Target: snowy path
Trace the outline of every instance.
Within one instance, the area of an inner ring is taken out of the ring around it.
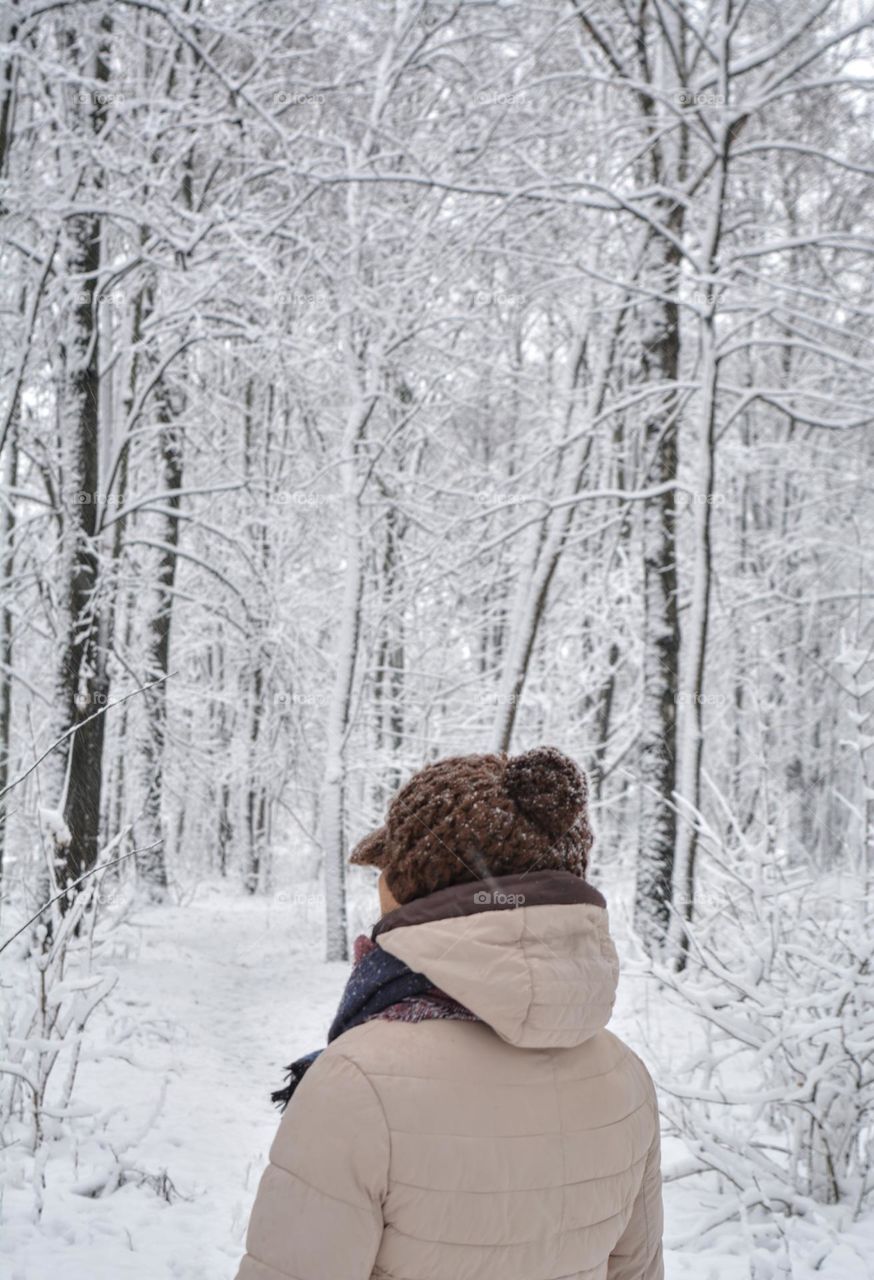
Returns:
[[[96,1114],[96,1119],[80,1121],[75,1150],[69,1139],[57,1143],[46,1168],[45,1208],[39,1225],[35,1224],[33,1192],[9,1151],[0,1240],[0,1278],[7,1280],[165,1280],[234,1280],[252,1198],[279,1118],[268,1101],[269,1090],[281,1082],[281,1065],[291,1057],[322,1044],[349,967],[321,963],[321,905],[315,893],[245,901],[206,885],[190,905],[140,910],[111,936],[120,980],[94,1039],[118,1056],[84,1064],[75,1101]],[[698,1252],[697,1226],[712,1213],[713,1201],[686,1183],[667,1188],[667,1238],[684,1240],[683,1252],[667,1252],[667,1280],[750,1280],[749,1264],[738,1224],[723,1228],[717,1245]],[[796,1263],[790,1280],[867,1280],[873,1273],[864,1255],[874,1246],[872,1219],[831,1249],[820,1270]],[[134,1178],[102,1198],[81,1193],[103,1180],[118,1161],[136,1171]],[[625,986],[614,1029],[636,1042],[633,981]],[[791,1276],[765,1259],[756,1280]],[[806,1253],[815,1261],[828,1246],[816,1232]],[[170,1202],[159,1193],[164,1174],[170,1183]],[[356,926],[367,928],[367,912],[358,910]],[[658,1020],[650,1007],[637,1025]]]
[[[33,1227],[33,1193],[24,1186],[6,1195],[0,1261],[2,1280],[46,1280],[58,1274],[77,1280],[232,1280],[240,1254],[251,1201],[279,1115],[269,1104],[269,1090],[282,1083],[281,1063],[321,1043],[347,974],[347,966],[321,964],[319,904],[285,898],[247,902],[204,890],[193,905],[139,911],[113,938],[120,980],[99,1033],[106,1046],[129,1056],[136,1066],[116,1059],[83,1067],[76,1101],[101,1113],[101,1123],[79,1141],[78,1172],[74,1173],[72,1148],[53,1153],[48,1165],[45,1207],[39,1228]],[[151,1187],[130,1182],[101,1199],[74,1193],[114,1165],[114,1151],[123,1163],[158,1179],[165,1172],[172,1184],[170,1204]]]

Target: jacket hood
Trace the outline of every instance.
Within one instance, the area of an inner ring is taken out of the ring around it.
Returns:
[[[585,1042],[606,1026],[614,1006],[619,968],[618,957],[609,931],[606,905],[599,892],[571,872],[543,870],[453,886],[413,902],[383,917],[372,933],[378,945],[417,972],[423,973],[439,988],[477,1015],[508,1043],[525,1048],[571,1047]]]

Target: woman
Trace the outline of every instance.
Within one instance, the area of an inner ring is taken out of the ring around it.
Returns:
[[[592,836],[587,822],[585,777],[569,758],[546,746],[510,759],[504,753],[452,758],[424,767],[392,799],[385,824],[355,847],[351,862],[378,866],[381,916],[370,937],[356,940],[355,964],[326,1048],[291,1064],[289,1087],[273,1096],[287,1105],[257,1194],[238,1280],[661,1280],[663,1276],[658,1110],[652,1080],[640,1059],[606,1028],[614,1001],[619,968],[603,897],[584,879]]]

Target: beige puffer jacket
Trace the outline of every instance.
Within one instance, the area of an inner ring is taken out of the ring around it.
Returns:
[[[568,901],[570,872],[540,872],[494,880],[500,894],[524,893],[524,903],[505,910],[458,885],[385,916],[375,932],[378,944],[427,977],[485,1021],[370,1021],[336,1038],[306,1073],[280,1123],[256,1198],[237,1280],[581,1280],[663,1280],[658,1114],[653,1084],[641,1060],[606,1028],[614,1000],[619,964],[598,893],[585,886],[587,901]],[[525,890],[545,877],[562,891],[528,895]]]

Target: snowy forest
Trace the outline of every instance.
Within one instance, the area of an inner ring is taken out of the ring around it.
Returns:
[[[373,874],[346,862],[402,782],[430,759],[554,743],[586,769],[595,839],[589,876],[606,897],[623,964],[618,1026],[652,1066],[662,1107],[668,1280],[864,1280],[874,1245],[874,588],[874,222],[874,9],[860,0],[281,0],[4,0],[0,29],[0,1271],[11,1280],[232,1276],[276,1114],[268,1101],[290,1052],[321,1042],[348,969],[351,940],[376,914]]]

